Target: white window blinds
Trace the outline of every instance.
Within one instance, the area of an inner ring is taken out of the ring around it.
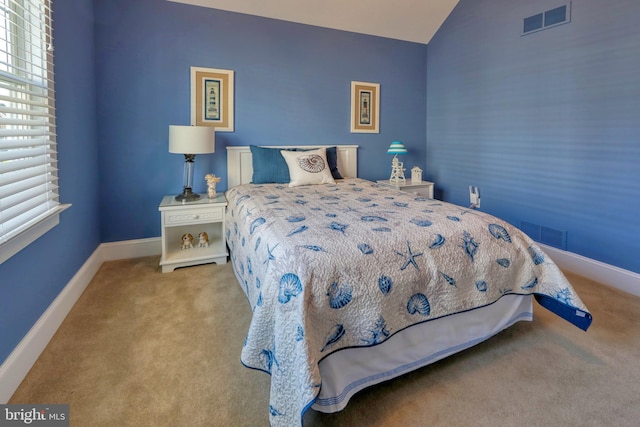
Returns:
[[[53,52],[51,34],[51,0],[0,0],[0,263],[4,261],[58,223],[58,214],[61,210],[57,188],[56,130],[54,95]]]

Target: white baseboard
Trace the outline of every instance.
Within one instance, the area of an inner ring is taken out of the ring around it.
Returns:
[[[161,256],[161,240],[160,236],[155,238],[151,238],[105,243],[101,244],[100,247],[103,261],[109,261],[157,255]]]
[[[21,341],[0,367],[0,404],[7,403],[57,330],[71,309],[103,263],[107,261],[157,255],[161,255],[161,238],[156,238],[143,239],[101,244],[87,260]],[[640,296],[640,274],[635,273],[575,254],[544,245],[542,245],[544,250],[560,268],[573,272],[582,276],[638,296]]]
[[[541,244],[542,248],[561,269],[577,274],[581,276],[640,297],[640,274],[591,259],[577,254]]]

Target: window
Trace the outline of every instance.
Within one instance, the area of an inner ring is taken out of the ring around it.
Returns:
[[[571,13],[571,1],[568,4],[540,13],[524,18],[523,23],[523,35],[533,32],[571,22],[570,11]]]
[[[51,0],[0,0],[0,264],[39,237],[58,223],[60,212],[67,207],[60,204],[57,188],[56,130],[53,75],[53,53],[51,33]]]

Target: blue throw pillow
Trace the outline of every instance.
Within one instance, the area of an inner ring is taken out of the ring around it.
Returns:
[[[343,179],[338,169],[337,164],[337,147],[327,147],[326,150],[326,156],[329,167],[332,175],[334,179]]]
[[[279,151],[282,149],[267,148],[250,145],[252,156],[253,173],[252,180],[252,184],[279,183],[289,183],[290,179],[288,167],[285,160]]]

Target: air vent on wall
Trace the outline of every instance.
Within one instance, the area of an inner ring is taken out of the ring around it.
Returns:
[[[538,242],[564,250],[567,250],[567,231],[554,229],[525,221],[521,221],[520,229],[532,239]]]
[[[523,19],[523,35],[564,24],[571,22],[571,2],[566,4],[549,10],[532,15]]]

